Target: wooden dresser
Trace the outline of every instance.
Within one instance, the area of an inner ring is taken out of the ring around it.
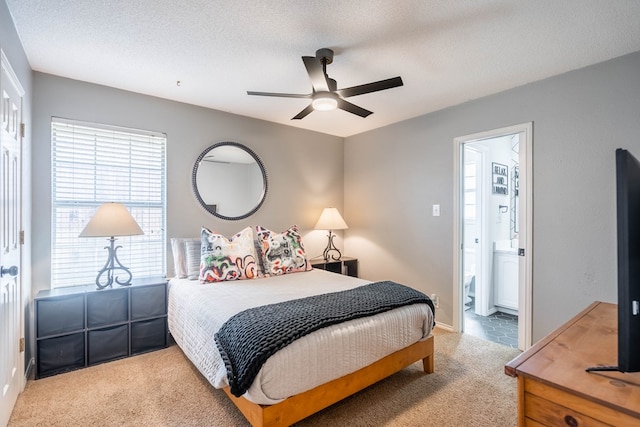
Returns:
[[[586,309],[505,366],[505,373],[518,379],[518,426],[640,426],[640,373],[600,372],[587,373],[585,369],[592,366],[617,364],[617,304],[595,302]]]

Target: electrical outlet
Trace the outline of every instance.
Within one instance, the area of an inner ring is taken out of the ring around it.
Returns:
[[[433,303],[435,308],[439,308],[439,296],[436,296],[438,295],[434,293],[433,295],[432,293],[430,297]]]

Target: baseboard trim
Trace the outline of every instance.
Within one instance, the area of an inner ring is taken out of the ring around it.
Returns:
[[[455,332],[452,326],[450,325],[444,324],[436,321],[436,328],[443,329],[449,332]]]

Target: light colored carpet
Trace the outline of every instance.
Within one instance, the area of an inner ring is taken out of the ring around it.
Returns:
[[[223,392],[212,388],[185,357],[176,345],[166,349],[29,382],[18,400],[9,423],[9,427],[38,426],[245,426],[249,425]],[[296,426],[480,426],[516,426],[516,380],[505,375],[502,366],[518,354],[516,350],[470,336],[440,331],[435,332],[435,372],[427,376],[418,363],[300,422]]]

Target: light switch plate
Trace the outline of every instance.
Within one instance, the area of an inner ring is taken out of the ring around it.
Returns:
[[[435,216],[440,216],[440,205],[438,204],[434,204],[432,207],[432,215]]]

